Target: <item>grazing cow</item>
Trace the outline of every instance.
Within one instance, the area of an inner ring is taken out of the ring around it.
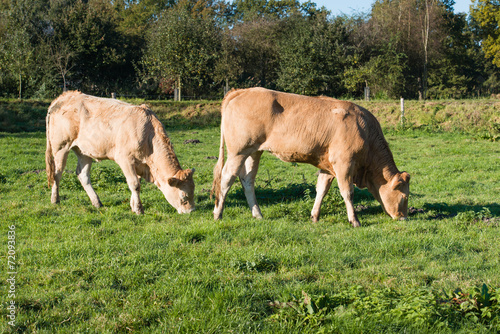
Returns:
[[[47,148],[46,153],[46,167],[49,186],[52,186],[51,202],[59,203],[59,185],[69,152],[71,149],[78,157],[76,172],[81,183],[95,207],[102,207],[101,201],[90,183],[90,172],[93,159],[98,161],[107,159],[115,161],[123,171],[132,194],[130,204],[132,211],[138,214],[143,213],[143,207],[139,197],[140,187],[140,178],[153,183],[160,189],[169,203],[180,213],[190,213],[194,208],[194,194],[193,169],[182,170],[163,126],[154,113],[144,105],[136,106],[113,99],[99,98],[73,91],[64,93],[51,103],[46,119]]]
[[[254,218],[263,218],[255,197],[254,184],[262,151],[268,151],[285,162],[299,162],[312,164],[320,169],[316,190],[317,194],[311,214],[312,221],[318,221],[322,201],[336,176],[340,191],[346,205],[349,222],[355,227],[361,226],[353,206],[354,184],[360,188],[367,188],[381,204],[384,211],[393,218],[407,218],[407,213],[410,177],[408,173],[398,171],[391,152],[377,120],[370,112],[355,104],[326,97],[310,97],[279,92],[261,88],[251,88],[228,92],[222,104],[221,137],[219,159],[214,169],[214,180],[211,193],[215,195],[214,219],[221,219],[226,195],[237,176],[240,178],[248,204]],[[224,166],[224,143],[227,148],[227,161]]]

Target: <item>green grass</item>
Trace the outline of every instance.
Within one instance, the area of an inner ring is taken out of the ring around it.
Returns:
[[[356,189],[355,204],[362,227],[354,230],[347,221],[345,206],[335,184],[324,202],[321,221],[315,224],[309,221],[315,193],[316,170],[313,166],[288,164],[264,153],[256,184],[264,220],[252,220],[240,183],[235,183],[228,197],[224,219],[215,222],[212,217],[213,203],[209,198],[214,160],[209,158],[218,155],[219,129],[209,123],[203,126],[170,118],[163,118],[182,167],[196,168],[195,178],[197,210],[189,215],[178,215],[155,186],[144,183],[141,194],[146,214],[138,216],[131,212],[129,204],[130,193],[121,172],[112,161],[93,164],[93,182],[105,207],[100,209],[93,208],[74,174],[77,159],[71,154],[61,185],[61,204],[52,206],[44,169],[45,133],[0,133],[0,248],[3,263],[0,284],[1,318],[6,319],[10,301],[6,274],[9,226],[16,225],[16,328],[0,321],[0,332],[71,333],[178,333],[249,333],[360,332],[419,333],[496,332],[500,330],[499,298],[500,278],[500,206],[500,147],[497,142],[480,139],[476,136],[453,133],[436,133],[420,130],[390,131],[386,134],[399,168],[411,173],[410,220],[392,221],[367,191]],[[200,144],[183,144],[187,139],[199,139]],[[204,114],[200,107],[192,106],[192,113]]]

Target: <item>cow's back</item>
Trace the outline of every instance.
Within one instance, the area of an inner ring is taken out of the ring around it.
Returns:
[[[274,91],[260,88],[233,91],[233,96],[229,95],[222,109],[222,123],[224,135],[232,140],[225,142],[228,147],[241,147],[246,144],[259,145],[261,150],[269,151],[286,161],[308,162],[317,165],[325,153],[333,148],[339,151],[361,151],[366,145],[368,123],[376,122],[373,116],[366,110],[346,101],[341,101],[325,97],[311,97]]]
[[[50,105],[47,120],[47,125],[50,129],[50,138],[53,143],[71,143],[71,147],[76,147],[84,154],[98,160],[107,159],[115,160],[117,154],[128,153],[146,155],[150,153],[151,148],[149,144],[154,133],[154,127],[151,120],[155,116],[149,109],[132,105],[118,100],[94,97],[77,92],[68,92],[63,94]]]

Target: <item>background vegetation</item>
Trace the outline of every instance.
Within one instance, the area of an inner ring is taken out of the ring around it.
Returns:
[[[399,124],[398,101],[371,102],[367,104],[380,119],[399,168],[412,174],[408,221],[394,221],[384,214],[380,206],[366,190],[355,189],[355,206],[362,224],[361,229],[353,229],[347,221],[344,202],[335,183],[324,202],[322,220],[314,225],[309,218],[315,195],[316,168],[308,165],[284,163],[264,153],[256,184],[256,193],[264,215],[263,221],[252,218],[239,182],[230,191],[223,221],[214,222],[212,216],[213,202],[208,198],[219,140],[219,102],[148,102],[164,123],[183,167],[195,167],[197,210],[189,215],[178,215],[154,185],[143,183],[141,193],[146,214],[138,216],[130,211],[130,194],[123,175],[115,163],[108,161],[93,164],[92,181],[105,206],[99,210],[93,207],[75,175],[76,157],[71,153],[61,186],[61,204],[52,206],[45,176],[43,117],[48,102],[30,101],[3,101],[0,108],[16,114],[15,122],[10,118],[0,120],[13,133],[0,132],[0,214],[4,223],[0,225],[0,253],[5,269],[9,226],[16,225],[16,324],[13,328],[5,321],[0,322],[0,332],[55,333],[223,333],[227,332],[250,333],[498,333],[500,329],[500,254],[497,245],[500,235],[500,181],[498,131],[499,102],[493,100],[413,102],[408,107],[408,120],[404,129]],[[0,317],[5,320],[11,300],[6,292],[10,285],[0,274]]]
[[[334,16],[311,1],[285,0],[164,0],[160,1],[146,0],[0,0],[0,94],[5,97],[55,97],[65,88],[81,90],[86,93],[109,96],[113,91],[119,95],[163,98],[171,96],[174,88],[181,88],[183,96],[221,98],[224,86],[237,87],[262,86],[300,94],[357,97],[363,95],[363,88],[368,85],[373,96],[380,98],[459,98],[500,94],[499,59],[499,0],[473,0],[471,13],[453,13],[453,0],[375,0],[370,12],[339,16]]]

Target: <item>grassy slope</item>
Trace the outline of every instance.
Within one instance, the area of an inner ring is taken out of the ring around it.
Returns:
[[[497,140],[500,136],[500,101],[496,99],[482,99],[480,100],[450,100],[421,102],[409,100],[405,102],[405,127],[434,130],[455,131],[470,133]],[[146,103],[166,122],[167,126],[178,127],[180,123],[193,127],[199,127],[214,126],[218,124],[220,112],[220,102],[198,101],[175,102],[169,101],[146,101],[135,99],[128,102],[137,104]],[[45,126],[45,114],[50,101],[32,101],[0,100],[0,132],[43,131]],[[354,101],[374,113],[384,128],[399,128],[401,123],[400,101]]]
[[[211,220],[213,205],[208,197],[215,160],[207,159],[218,154],[219,130],[211,124],[210,109],[192,105],[185,109],[162,116],[183,167],[194,167],[198,210],[190,215],[179,215],[167,204],[159,190],[146,183],[141,191],[146,213],[138,217],[130,211],[128,190],[121,173],[111,161],[94,164],[93,181],[105,207],[99,210],[93,208],[73,173],[67,172],[63,179],[60,206],[51,206],[44,171],[45,137],[43,133],[0,134],[0,213],[4,222],[0,229],[0,248],[5,255],[8,225],[16,225],[18,330],[45,332],[156,332],[302,332],[323,329],[348,332],[437,331],[436,324],[443,323],[442,331],[485,331],[498,328],[498,321],[479,325],[447,307],[437,305],[439,317],[422,294],[479,286],[500,287],[499,255],[500,177],[498,143],[458,134],[417,131],[391,131],[386,135],[399,168],[412,174],[410,206],[414,208],[409,222],[393,221],[383,214],[380,207],[365,190],[356,190],[355,202],[363,228],[353,230],[347,222],[344,205],[337,188],[333,186],[325,201],[322,219],[317,225],[308,222],[314,196],[315,170],[312,166],[284,164],[268,154],[264,155],[257,182],[257,194],[265,219],[258,221],[252,219],[239,183],[231,190],[224,219],[218,222]],[[308,313],[306,297],[337,296],[344,293],[341,303],[330,302],[323,312]],[[196,127],[181,118],[181,113],[198,115]],[[383,318],[400,307],[415,311]],[[70,154],[69,170],[74,170],[76,159]],[[201,144],[183,144],[187,139],[199,139]],[[1,305],[7,305],[7,296],[4,292],[0,297]],[[0,321],[0,328],[9,330],[8,325]],[[6,308],[2,307],[1,315],[5,320]],[[2,275],[2,291],[6,283]]]

